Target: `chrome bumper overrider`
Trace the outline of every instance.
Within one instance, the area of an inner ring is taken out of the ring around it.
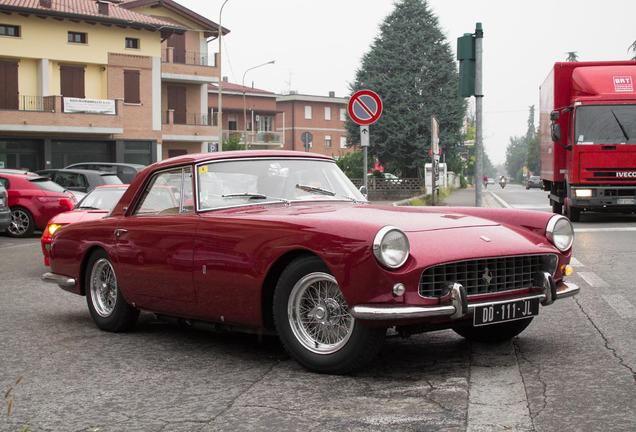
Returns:
[[[76,282],[74,278],[70,278],[66,276],[48,272],[42,275],[41,278],[43,281],[56,284],[63,288],[71,288],[75,286]]]
[[[454,284],[451,289],[451,302],[447,305],[421,306],[366,305],[356,305],[351,308],[351,313],[356,319],[365,320],[387,321],[407,319],[417,319],[433,317],[448,317],[452,319],[459,319],[473,312],[475,308],[487,305],[495,305],[520,300],[539,299],[544,306],[550,305],[556,300],[576,295],[579,291],[579,287],[575,284],[562,282],[556,284],[547,272],[544,276],[543,293],[492,301],[484,301],[468,304],[465,289],[459,284]]]

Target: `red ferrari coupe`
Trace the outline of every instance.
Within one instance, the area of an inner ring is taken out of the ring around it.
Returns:
[[[49,252],[52,235],[63,226],[78,222],[90,220],[101,219],[109,214],[126,190],[128,185],[117,184],[115,185],[106,185],[98,186],[80,200],[73,210],[59,214],[51,219],[43,231],[41,238],[41,245],[44,258],[44,265],[49,266]]]
[[[272,151],[244,151],[182,156],[156,163],[140,173],[107,218],[64,226],[51,236],[51,271],[42,277],[86,298],[90,313],[98,328],[116,333],[132,328],[141,310],[191,320],[200,320],[277,334],[290,355],[309,370],[328,373],[345,373],[361,367],[377,353],[390,326],[403,335],[448,328],[471,340],[490,341],[507,340],[521,333],[540,312],[540,307],[577,293],[579,288],[563,279],[569,274],[573,229],[567,218],[549,213],[506,209],[389,207],[370,205],[329,157],[298,152]]]

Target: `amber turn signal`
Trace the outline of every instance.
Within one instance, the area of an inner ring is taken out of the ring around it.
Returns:
[[[574,271],[572,266],[568,264],[568,265],[561,265],[562,273],[564,276],[568,276],[572,275]]]

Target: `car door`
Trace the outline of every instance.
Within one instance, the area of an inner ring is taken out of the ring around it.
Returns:
[[[120,218],[115,234],[117,241],[118,276],[124,292],[129,292],[139,306],[158,312],[171,313],[187,313],[195,299],[192,274],[195,232],[198,218],[192,207],[184,203],[183,196],[192,195],[192,167],[186,166],[157,172],[151,177],[135,207],[125,216]]]

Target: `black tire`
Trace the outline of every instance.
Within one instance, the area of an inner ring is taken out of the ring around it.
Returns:
[[[551,201],[552,212],[560,215],[563,213],[563,205],[560,203],[555,201]]]
[[[115,332],[124,332],[130,330],[135,324],[139,315],[139,310],[127,303],[117,285],[116,276],[110,257],[102,250],[98,250],[92,254],[87,263],[85,274],[84,286],[85,290],[87,303],[90,314],[97,327],[104,331]],[[115,278],[115,296],[114,305],[111,312],[107,314],[99,311],[99,301],[94,299],[93,289],[91,287],[91,279],[94,267],[97,265],[104,265],[105,261],[109,264]]]
[[[276,286],[273,301],[273,311],[274,323],[280,339],[284,347],[291,357],[308,370],[320,373],[345,374],[360,369],[372,361],[379,351],[384,341],[386,333],[386,328],[370,328],[353,319],[353,328],[348,332],[349,336],[340,348],[331,353],[315,353],[306,348],[300,338],[296,335],[289,318],[288,307],[294,288],[305,278],[315,275],[327,275],[331,277],[327,268],[319,258],[312,256],[308,256],[297,259],[288,265],[281,275]]]
[[[577,207],[573,207],[568,203],[566,203],[565,210],[565,214],[571,222],[578,222],[580,221],[581,209]]]
[[[471,341],[494,343],[507,341],[518,335],[527,328],[530,323],[532,322],[533,318],[530,318],[502,323],[476,327],[472,326],[458,327],[452,329],[461,336]]]
[[[11,208],[11,219],[10,226],[6,229],[6,233],[11,237],[18,238],[22,238],[31,237],[35,229],[35,221],[30,211],[23,207],[16,206]],[[22,222],[20,227],[14,224]],[[26,228],[23,224],[26,223]]]

